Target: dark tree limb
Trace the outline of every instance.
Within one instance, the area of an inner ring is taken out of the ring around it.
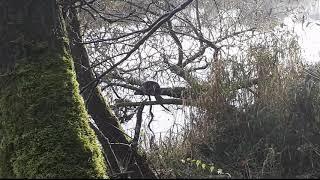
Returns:
[[[132,144],[133,149],[137,149],[139,139],[140,135],[140,133],[142,122],[142,115],[144,107],[144,105],[145,104],[141,103],[139,109],[138,107],[137,118],[135,129],[135,132],[134,137],[131,144]]]
[[[167,22],[170,36],[171,36],[178,48],[178,61],[177,66],[181,66],[180,67],[182,66],[183,56],[183,49],[182,44],[178,37],[173,31],[173,27],[171,22],[170,20]]]
[[[88,85],[89,91],[82,92],[82,96],[87,100],[87,108],[88,112],[91,116],[102,133],[110,142],[112,148],[120,164],[124,162],[123,157],[130,152],[132,152],[129,146],[123,146],[113,145],[119,143],[124,144],[128,144],[130,143],[128,138],[123,131],[118,120],[112,112],[109,106],[101,94],[100,90],[92,83],[89,87]],[[67,29],[70,40],[70,45],[73,58],[75,63],[75,67],[80,88],[84,86],[95,79],[91,70],[86,70],[90,67],[89,62],[89,58],[86,50],[83,44],[78,42],[81,42],[80,29],[80,23],[78,19],[76,9],[71,9],[69,16]],[[129,176],[136,178],[156,178],[156,177],[148,165],[145,158],[141,156],[138,152],[134,151],[133,156],[135,157],[135,161],[130,161],[128,171],[134,171]],[[113,161],[110,161],[110,163],[115,163],[111,167],[117,167],[117,164]],[[141,177],[141,170],[143,175]]]
[[[118,103],[113,106],[119,107],[128,106],[133,106],[150,105],[158,105],[165,104],[170,105],[168,104],[179,105],[183,105],[183,100],[179,99],[163,99],[161,103],[157,101],[153,101],[139,102],[128,102]]]

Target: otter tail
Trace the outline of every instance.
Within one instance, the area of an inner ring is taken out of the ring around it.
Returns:
[[[155,96],[156,99],[164,109],[170,112],[172,112],[162,104],[163,100],[163,99],[160,95],[156,95],[158,96]]]

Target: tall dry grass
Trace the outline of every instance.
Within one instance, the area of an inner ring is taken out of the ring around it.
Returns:
[[[168,137],[167,139],[160,139],[159,147],[150,153],[151,160],[159,172],[159,176],[165,178],[184,177],[182,178],[210,177],[218,171],[211,172],[189,163],[183,163],[187,158],[200,161],[208,166],[213,165],[216,169],[220,168],[229,173],[235,178],[320,178],[320,68],[317,64],[312,66],[303,64],[297,47],[293,41],[285,51],[280,52],[268,47],[250,48],[246,57],[246,66],[237,66],[226,59],[220,59],[213,63],[212,73],[208,79],[206,88],[202,88],[201,96],[196,100],[197,106],[192,113],[188,127],[181,138]]]

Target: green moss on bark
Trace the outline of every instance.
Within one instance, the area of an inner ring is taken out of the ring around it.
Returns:
[[[58,53],[47,50],[41,52],[39,56],[34,56],[27,60],[20,62],[12,75],[0,78],[0,138],[1,142],[0,147],[0,177],[54,178],[70,177],[91,178],[105,178],[106,167],[100,150],[97,143],[93,130],[89,128],[89,123],[83,100],[80,96],[77,83],[72,60],[68,53],[64,50]]]

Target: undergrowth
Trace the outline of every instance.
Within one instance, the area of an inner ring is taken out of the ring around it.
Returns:
[[[159,177],[164,178],[275,178],[320,178],[320,65],[303,65],[297,49],[295,49],[295,44],[290,42],[288,52],[280,61],[277,55],[278,51],[268,48],[251,48],[246,57],[249,62],[245,67],[230,72],[230,64],[223,59],[213,64],[212,73],[208,79],[208,85],[197,100],[197,110],[192,112],[187,132],[181,133],[179,138],[172,138],[160,139],[158,147],[149,152],[149,156]],[[256,83],[247,83],[253,79],[257,79]]]

